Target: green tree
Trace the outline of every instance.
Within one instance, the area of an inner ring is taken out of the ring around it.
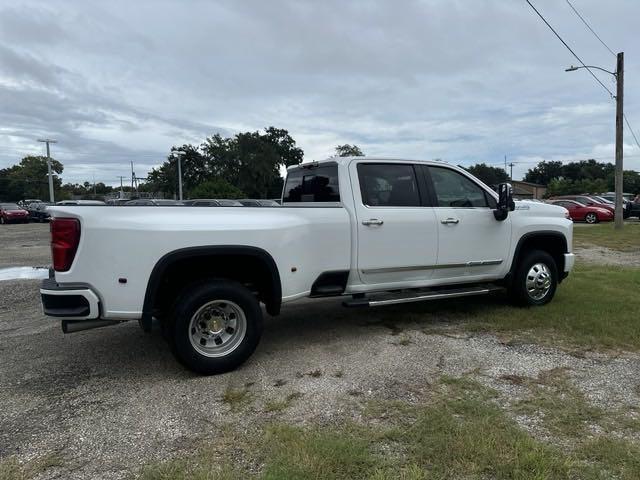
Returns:
[[[609,174],[613,174],[615,167],[612,163],[597,162],[593,159],[576,162],[573,162],[565,164],[562,169],[562,177],[575,181],[582,180],[606,179]]]
[[[542,161],[535,167],[529,170],[525,176],[524,180],[547,185],[552,187],[548,191],[549,195],[565,194],[598,193],[614,189],[614,172],[615,168],[613,164],[591,159],[564,164],[558,161]],[[636,188],[640,188],[640,178],[635,171],[624,171],[624,191],[632,191]]]
[[[221,179],[253,198],[269,198],[279,196],[282,188],[282,178],[279,170],[288,166],[299,164],[303,158],[303,152],[286,130],[268,126],[263,132],[258,131],[240,133],[228,139],[217,134],[207,138],[199,148],[189,144],[179,147],[186,153],[182,161],[183,188],[191,193],[199,184],[212,180]],[[149,172],[147,179],[147,188],[173,195],[177,190],[177,158],[174,153],[178,148],[174,148],[163,165]]]
[[[153,169],[148,173],[145,188],[146,191],[160,191],[171,196],[175,195],[178,191],[178,156],[177,151],[182,151],[181,167],[183,180],[183,190],[188,191],[211,177],[211,169],[207,159],[200,151],[198,147],[190,144],[185,144],[179,147],[177,146],[172,147],[169,155],[164,163],[156,169]]]
[[[564,178],[557,178],[550,181],[547,185],[547,196],[580,194],[594,194],[603,192],[607,190],[607,183],[605,179],[590,179],[572,180]]]
[[[563,177],[563,165],[561,161],[542,161],[533,168],[528,170],[524,177],[524,181],[544,185],[548,185],[553,179],[557,179]]]
[[[630,170],[624,170],[623,175],[623,192],[635,194],[640,193],[640,175],[638,172]],[[615,191],[615,176],[613,172],[607,176],[607,191]]]
[[[222,178],[217,177],[206,181],[193,188],[189,193],[189,197],[194,199],[199,198],[203,199],[207,198],[222,199],[236,199],[245,197],[245,194],[239,189]]]
[[[357,145],[345,144],[343,145],[339,145],[335,147],[336,156],[343,157],[354,157],[365,156],[361,149]]]
[[[467,167],[461,167],[466,169],[470,173],[489,186],[498,184],[507,181],[509,178],[507,174],[503,168],[490,166],[484,163],[480,163]]]
[[[40,198],[44,200],[48,200],[49,196],[47,158],[43,156],[26,156],[18,164],[8,168],[0,170],[0,199],[7,201],[14,201],[27,198]],[[52,174],[60,175],[63,170],[63,164],[52,158],[51,163]],[[54,192],[57,197],[60,192],[61,180],[59,176],[53,175]]]

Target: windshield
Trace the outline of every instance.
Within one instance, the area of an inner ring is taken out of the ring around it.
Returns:
[[[3,203],[5,204],[0,204],[0,207],[5,210],[20,210],[20,207],[17,206],[17,204],[9,203]]]

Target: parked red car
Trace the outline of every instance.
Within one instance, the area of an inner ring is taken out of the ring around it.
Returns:
[[[586,205],[575,200],[561,199],[556,200],[550,200],[549,203],[561,206],[567,209],[572,220],[575,221],[585,221],[586,223],[593,224],[603,221],[612,221],[614,218],[614,213],[608,209],[599,207],[600,206]]]
[[[25,210],[21,208],[16,204],[12,203],[0,203],[0,224],[15,222],[19,222],[26,223],[29,221],[29,213]]]
[[[615,210],[614,206],[609,203],[605,203],[604,201],[600,200],[593,196],[587,195],[564,195],[560,196],[552,197],[551,200],[571,200],[576,201],[584,205],[597,207],[599,208],[603,208],[610,211],[613,215]]]

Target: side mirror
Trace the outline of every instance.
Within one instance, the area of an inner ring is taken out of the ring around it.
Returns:
[[[498,185],[498,189],[499,198],[497,207],[494,211],[494,216],[496,220],[501,221],[505,220],[508,216],[508,212],[515,210],[515,204],[513,198],[513,191],[512,186],[508,183],[502,183]]]

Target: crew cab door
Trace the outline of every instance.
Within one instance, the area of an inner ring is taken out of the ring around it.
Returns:
[[[452,282],[481,280],[503,277],[510,266],[507,265],[511,242],[511,222],[510,217],[503,221],[496,220],[493,214],[496,204],[495,199],[471,178],[452,168],[444,166],[423,166],[425,177],[430,186],[431,199],[437,220],[439,249],[434,279],[446,279]]]
[[[436,264],[438,247],[438,230],[434,210],[427,206],[427,198],[426,183],[421,175],[420,166],[409,163],[388,163],[372,161],[351,162],[349,169],[354,199],[357,225],[355,229],[357,238],[357,267],[361,282],[368,284],[399,284],[410,285],[430,279]]]

